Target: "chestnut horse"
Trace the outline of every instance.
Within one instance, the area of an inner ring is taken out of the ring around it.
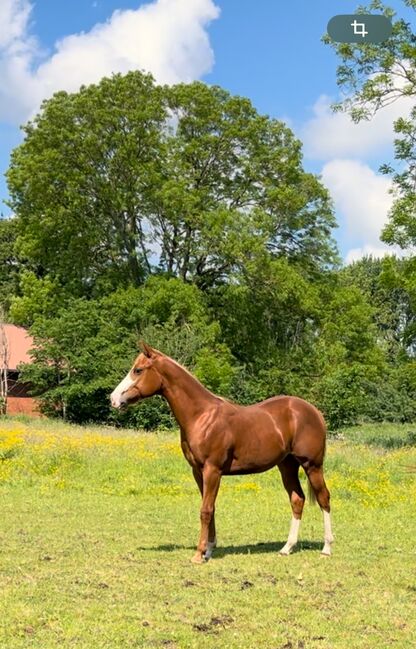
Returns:
[[[209,559],[216,545],[215,503],[222,476],[263,472],[277,465],[292,508],[292,517],[288,539],[279,554],[288,555],[296,544],[305,498],[298,476],[299,467],[302,466],[309,480],[309,488],[312,498],[317,500],[323,512],[324,522],[324,543],[322,554],[330,555],[333,538],[331,530],[329,493],[323,475],[323,462],[325,453],[326,429],[322,415],[314,406],[299,398],[290,396],[277,396],[253,405],[241,406],[213,394],[185,369],[171,358],[143,343],[142,350],[128,373],[111,394],[112,406],[119,409],[159,393],[167,400],[180,428],[182,452],[190,465],[202,497],[202,504],[200,512],[201,531],[196,553],[192,560],[197,564]]]

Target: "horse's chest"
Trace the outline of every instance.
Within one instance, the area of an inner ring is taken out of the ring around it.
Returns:
[[[187,441],[183,440],[181,440],[181,447],[185,458],[191,466],[196,466],[198,465],[198,461],[191,449]]]

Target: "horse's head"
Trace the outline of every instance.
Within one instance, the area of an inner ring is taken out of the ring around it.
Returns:
[[[142,352],[137,356],[131,369],[125,377],[114,390],[111,395],[111,403],[113,407],[119,409],[125,406],[132,405],[140,400],[158,393],[161,389],[162,385],[162,378],[155,365],[155,361],[161,354],[156,350],[152,349],[148,344],[141,343]]]

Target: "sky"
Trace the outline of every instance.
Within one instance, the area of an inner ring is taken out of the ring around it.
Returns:
[[[7,188],[3,174],[9,165],[10,153],[23,139],[19,126],[35,115],[42,100],[59,90],[77,91],[81,84],[95,83],[104,76],[136,69],[149,70],[160,83],[188,82],[197,79],[222,86],[232,93],[249,97],[259,112],[284,120],[303,142],[304,169],[319,174],[331,194],[339,226],[334,232],[342,257],[347,263],[366,254],[381,255],[393,250],[380,242],[379,236],[391,205],[390,180],[378,172],[380,164],[393,160],[393,121],[397,116],[408,114],[411,100],[405,98],[378,113],[372,121],[354,125],[346,114],[333,114],[330,105],[339,97],[336,82],[337,56],[320,41],[330,18],[338,13],[355,13],[357,0],[256,0],[156,0],[144,2],[137,0],[73,0],[63,3],[52,0],[0,0],[0,201],[7,199]],[[388,4],[410,22],[415,21],[415,12],[405,7],[402,0],[389,0]],[[10,215],[10,209],[2,202],[0,213]]]

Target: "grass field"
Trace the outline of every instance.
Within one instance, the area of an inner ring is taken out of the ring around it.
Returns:
[[[323,533],[320,508],[306,506],[298,551],[286,558],[276,554],[286,540],[291,512],[277,469],[262,475],[223,479],[217,505],[218,548],[211,561],[199,567],[190,563],[199,530],[199,496],[189,468],[181,454],[177,433],[148,434],[108,429],[73,427],[50,421],[31,422],[4,418],[0,422],[0,649],[34,648],[181,648],[354,649],[416,646],[416,474],[407,473],[406,465],[416,465],[415,426],[368,425],[347,430],[329,441],[326,468],[327,482],[331,490],[335,539],[332,558],[320,557]]]

